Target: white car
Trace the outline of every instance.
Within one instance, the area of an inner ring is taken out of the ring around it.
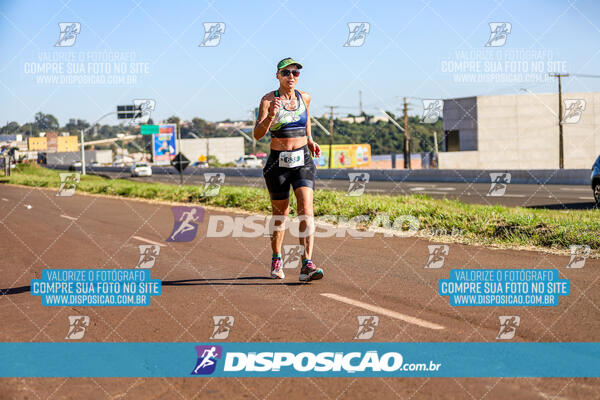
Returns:
[[[237,159],[235,163],[237,167],[248,168],[263,168],[262,161],[255,156],[253,155],[247,155]]]
[[[134,163],[131,168],[131,175],[132,177],[141,176],[152,176],[152,170],[150,166],[146,163]]]

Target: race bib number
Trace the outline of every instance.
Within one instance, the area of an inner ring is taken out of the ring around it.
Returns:
[[[302,149],[295,151],[284,151],[279,154],[279,167],[291,168],[300,166],[304,165],[304,152]]]

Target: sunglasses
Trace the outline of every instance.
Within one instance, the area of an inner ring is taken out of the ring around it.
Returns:
[[[294,70],[281,70],[280,72],[281,76],[286,77],[290,75],[290,72],[294,77],[298,77],[300,75],[300,71],[296,69]]]

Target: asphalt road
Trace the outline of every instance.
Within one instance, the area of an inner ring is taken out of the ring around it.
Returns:
[[[423,194],[436,198],[442,198],[457,199],[465,203],[494,205],[515,206],[538,208],[567,209],[593,209],[595,204],[591,187],[584,185],[550,185],[508,184],[503,195],[492,196],[488,195],[492,184],[476,183],[448,183],[371,181],[366,186],[364,193],[396,195]],[[125,178],[140,181],[161,182],[179,184],[179,175],[156,174],[150,177],[131,178],[129,174],[112,172],[102,172],[102,174],[112,178]],[[231,176],[226,176],[225,185],[259,187],[266,188],[263,178]],[[331,180],[318,179],[316,183],[316,190],[330,190],[347,191],[349,187],[349,182],[344,180]],[[191,175],[184,175],[183,179],[185,184],[201,185],[205,182],[203,174],[199,173]]]
[[[174,222],[169,204],[75,194],[71,197],[56,197],[53,190],[2,185],[0,189],[0,228],[3,233],[0,242],[0,286],[7,294],[0,296],[2,319],[1,342],[65,342],[69,315],[87,315],[92,320],[82,342],[207,342],[212,332],[212,315],[233,315],[236,322],[225,342],[296,342],[313,341],[352,342],[358,330],[357,316],[376,314],[381,318],[371,341],[386,342],[496,342],[500,315],[519,315],[522,319],[513,342],[600,342],[600,294],[598,271],[600,260],[588,259],[583,269],[565,269],[570,257],[532,251],[521,251],[452,244],[442,269],[426,269],[429,239],[376,236],[372,238],[333,237],[317,239],[313,259],[325,272],[325,279],[307,284],[298,284],[298,269],[286,269],[286,280],[274,281],[268,278],[271,251],[266,238],[210,238],[206,236],[207,223],[200,224],[196,240],[186,243],[166,242]],[[109,398],[191,399],[196,398],[283,398],[290,399],[322,398],[341,399],[387,398],[433,399],[529,399],[550,398],[589,399],[599,397],[600,380],[585,378],[409,378],[284,378],[204,379],[187,378],[13,378],[0,380],[0,398],[104,399]],[[153,297],[148,307],[46,307],[28,292],[31,278],[39,278],[43,268],[133,268],[139,259],[138,244],[161,243],[160,255],[151,271],[152,277],[163,280],[162,296]],[[437,293],[438,279],[448,278],[450,268],[523,268],[559,268],[561,278],[571,280],[571,294],[561,298],[558,307],[453,307]],[[331,294],[376,307],[376,313],[323,294]],[[220,210],[206,210],[205,221],[213,215],[236,215]],[[296,244],[296,240],[288,235],[284,244]],[[444,328],[432,330],[431,323]]]

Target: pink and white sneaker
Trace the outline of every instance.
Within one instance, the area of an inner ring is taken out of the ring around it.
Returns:
[[[285,275],[283,271],[283,266],[281,258],[272,258],[271,270],[270,274],[272,279],[284,279]]]
[[[317,268],[315,264],[309,259],[302,267],[300,273],[299,280],[306,282],[323,278],[323,271],[321,268]]]

